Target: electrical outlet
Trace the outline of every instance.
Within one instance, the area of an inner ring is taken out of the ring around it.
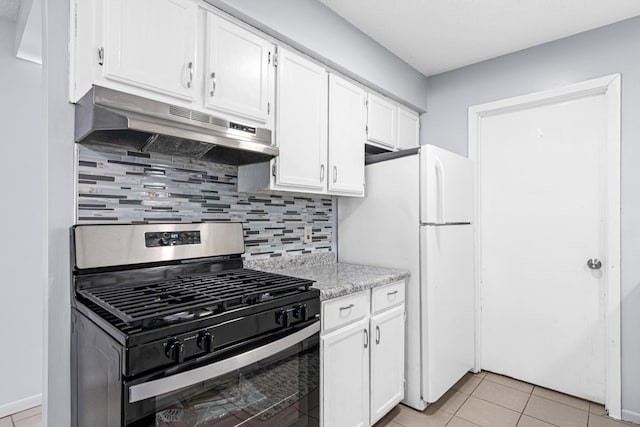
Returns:
[[[313,232],[312,227],[310,224],[306,224],[304,227],[304,243],[312,243],[312,238]]]

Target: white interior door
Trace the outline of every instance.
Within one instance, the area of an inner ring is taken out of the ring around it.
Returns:
[[[607,267],[605,223],[606,169],[606,98],[602,94],[483,117],[480,122],[479,169],[481,268],[481,364],[482,368],[597,402],[605,402],[605,330],[606,286],[603,276]],[[601,269],[589,269],[586,261],[596,257],[602,264]]]

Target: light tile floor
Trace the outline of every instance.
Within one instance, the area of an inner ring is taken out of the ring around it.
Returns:
[[[420,412],[400,404],[375,425],[375,427],[515,427],[626,427],[635,425],[618,421],[607,417],[604,406],[492,373],[482,372],[478,374],[468,374],[462,379],[438,401]]]
[[[482,372],[478,374],[468,374],[461,380],[437,402],[429,406],[425,411],[420,412],[399,404],[374,427],[554,427],[627,427],[636,425],[617,421],[607,417],[604,406],[492,373]],[[42,427],[41,407],[37,407],[0,419],[0,427]]]
[[[41,408],[39,405],[38,407],[32,408],[4,418],[0,418],[0,427],[42,427],[42,419]]]

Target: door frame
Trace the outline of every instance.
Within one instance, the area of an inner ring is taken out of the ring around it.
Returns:
[[[610,416],[617,419],[621,419],[621,349],[620,336],[621,330],[620,307],[621,297],[620,288],[620,156],[621,78],[620,74],[614,74],[558,88],[473,106],[468,109],[468,140],[469,158],[475,162],[474,178],[475,216],[476,225],[482,223],[481,212],[482,195],[480,191],[480,181],[482,166],[482,121],[485,117],[597,95],[605,95],[606,114],[605,169],[606,182],[605,207],[605,250],[607,268],[604,275],[606,296],[605,307],[605,404]],[[479,371],[481,366],[480,353],[482,337],[480,323],[482,280],[481,229],[478,225],[475,229],[476,265],[475,301],[476,311],[476,342],[474,371]]]

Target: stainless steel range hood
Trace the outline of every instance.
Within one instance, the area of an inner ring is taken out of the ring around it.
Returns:
[[[272,134],[270,130],[233,122],[207,114],[98,86],[94,86],[76,105],[75,114],[75,141],[84,145],[115,145],[141,151],[154,152],[220,163],[239,165],[264,162],[269,160],[279,154],[278,148],[270,144]]]

